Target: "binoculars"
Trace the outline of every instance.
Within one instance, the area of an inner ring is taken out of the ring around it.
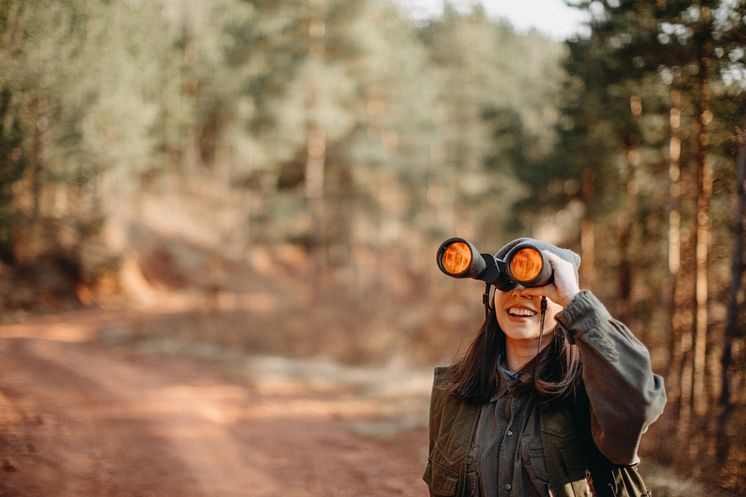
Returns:
[[[502,291],[509,291],[519,284],[526,288],[543,286],[552,282],[553,278],[553,272],[551,266],[539,249],[530,242],[521,242],[510,249],[502,260],[489,253],[479,253],[473,244],[462,238],[455,237],[447,240],[440,245],[437,254],[437,264],[441,271],[447,275],[456,278],[471,278],[481,280],[494,285]]]

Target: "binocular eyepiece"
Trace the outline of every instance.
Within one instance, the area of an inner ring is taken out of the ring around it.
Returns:
[[[462,238],[455,237],[449,239],[442,243],[437,252],[437,264],[441,271],[447,275],[456,278],[471,278],[481,280],[494,285],[502,291],[509,291],[519,284],[526,288],[543,286],[552,282],[553,278],[553,272],[551,266],[539,249],[530,242],[521,242],[510,249],[502,260],[490,253],[479,253],[473,244]]]

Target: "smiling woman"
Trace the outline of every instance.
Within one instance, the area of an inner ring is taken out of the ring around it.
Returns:
[[[600,301],[590,292],[580,290],[578,277],[579,257],[574,252],[535,240],[521,239],[508,243],[494,255],[501,262],[514,247],[527,240],[545,249],[540,252],[552,268],[551,283],[527,289],[516,283],[496,288],[483,326],[463,356],[449,367],[436,368],[430,411],[430,435],[429,458],[424,477],[431,495],[489,497],[566,495],[631,496],[647,495],[647,490],[636,470],[640,437],[661,413],[666,400],[662,379],[651,371],[648,352],[624,324],[613,319]]]

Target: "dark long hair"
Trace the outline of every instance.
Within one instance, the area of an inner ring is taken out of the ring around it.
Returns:
[[[449,370],[449,380],[446,387],[454,397],[472,404],[480,404],[488,401],[496,392],[499,380],[498,367],[498,357],[505,352],[505,335],[497,322],[495,309],[492,305],[478,333],[462,357],[456,360]],[[556,329],[551,343],[545,347],[534,359],[522,367],[520,372],[527,372],[521,375],[520,391],[535,391],[543,401],[552,402],[572,395],[581,373],[580,357],[576,346],[565,339],[561,330]]]

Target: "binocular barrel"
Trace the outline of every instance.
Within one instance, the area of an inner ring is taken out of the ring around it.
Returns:
[[[519,284],[527,288],[546,285],[552,281],[553,274],[551,266],[539,249],[529,242],[520,243],[510,249],[503,260],[489,253],[480,253],[473,244],[462,238],[455,237],[449,239],[442,243],[437,252],[437,263],[442,272],[454,278],[469,278],[478,279],[495,285],[503,291],[509,290]]]
[[[447,275],[457,278],[478,278],[485,270],[487,266],[487,261],[470,242],[460,238],[452,238],[441,244],[438,254],[437,260],[439,268]]]

